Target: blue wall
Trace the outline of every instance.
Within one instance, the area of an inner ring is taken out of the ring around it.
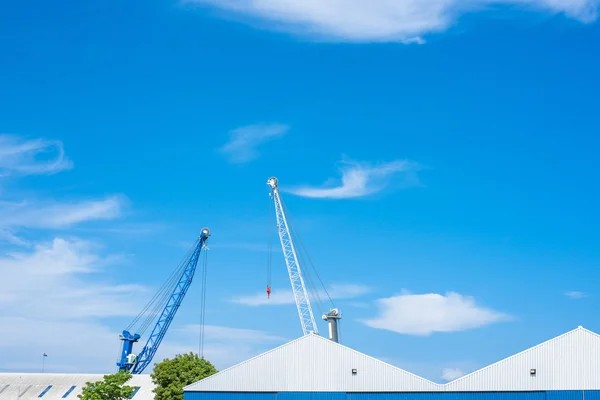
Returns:
[[[374,393],[360,393],[326,392],[322,393],[308,392],[253,393],[245,392],[238,393],[230,392],[185,392],[183,400],[600,400],[600,391],[537,391],[535,392],[436,392]]]

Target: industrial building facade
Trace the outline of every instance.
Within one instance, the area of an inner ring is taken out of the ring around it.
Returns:
[[[600,336],[581,327],[446,384],[435,383],[316,335],[308,335],[225,370],[185,388],[185,400],[600,400]]]

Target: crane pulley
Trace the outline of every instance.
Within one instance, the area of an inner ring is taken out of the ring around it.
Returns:
[[[271,189],[271,194],[275,208],[276,219],[277,223],[277,229],[286,264],[299,317],[304,335],[312,333],[318,334],[318,329],[316,325],[307,288],[304,277],[298,258],[298,254],[294,245],[290,228],[278,187],[278,179],[272,176],[267,182]],[[341,318],[341,314],[338,309],[334,307],[328,313],[323,313],[322,318],[329,322],[329,336],[331,340],[338,342],[337,320]],[[271,293],[270,278],[268,278],[267,293],[269,297]],[[323,289],[333,306],[331,298],[321,281]],[[318,291],[315,290],[314,295],[320,302]],[[306,276],[310,283],[310,274]],[[269,277],[270,275],[270,260],[269,262]],[[314,267],[309,257],[310,264]],[[304,247],[300,241],[302,248]]]
[[[134,374],[140,374],[149,365],[157,351],[164,337],[192,282],[200,256],[201,251],[206,248],[206,242],[210,234],[209,228],[204,228],[196,242],[179,266],[170,277],[133,321],[122,333],[119,338],[123,341],[120,361],[116,363],[120,371],[128,371]],[[138,341],[155,320],[157,320],[145,345],[138,355],[133,354],[133,344]],[[205,287],[206,265],[203,265],[202,278],[203,293]],[[201,311],[204,315],[204,304],[201,304]],[[133,328],[137,328],[132,335]],[[204,299],[204,292],[201,297]]]

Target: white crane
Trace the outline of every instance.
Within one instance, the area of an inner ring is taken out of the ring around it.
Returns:
[[[275,209],[277,224],[277,228],[286,264],[304,336],[311,333],[318,334],[318,331],[304,280],[285,214],[278,188],[278,179],[274,177],[268,179],[267,184],[272,188],[272,197],[275,205]],[[337,320],[341,318],[341,313],[335,308],[326,313],[321,317],[329,322],[329,336],[331,340],[338,342]],[[267,290],[270,296],[270,286]]]
[[[295,300],[304,335],[312,333],[318,334],[318,330],[316,325],[309,298],[300,267],[283,208],[278,188],[278,182],[277,178],[273,177],[266,182],[272,188],[272,195],[275,206],[278,232],[286,264],[288,271]]]

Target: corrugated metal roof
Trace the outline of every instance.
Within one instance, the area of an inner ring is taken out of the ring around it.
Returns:
[[[442,386],[314,334],[310,334],[300,338],[186,387],[186,391],[268,392],[341,392],[350,391],[357,392],[380,391],[432,391],[443,390]]]
[[[87,382],[95,382],[103,379],[104,374],[61,374],[39,373],[0,373],[0,400],[77,400],[77,395],[81,393],[82,389]],[[155,386],[152,382],[150,375],[146,374],[132,376],[131,380],[127,382],[128,386],[140,387],[138,391],[133,398],[133,400],[152,400],[154,396],[153,390]],[[46,393],[39,397],[45,390]],[[71,390],[74,385],[76,387]]]
[[[186,387],[186,391],[244,392],[381,392],[444,391],[451,392],[579,390],[600,390],[600,336],[581,327],[444,385],[437,384],[345,347],[316,335],[308,335]],[[352,375],[353,367],[358,371]]]
[[[600,336],[582,327],[578,328],[470,374],[446,384],[446,391],[512,391],[557,390],[595,390],[600,389]]]

